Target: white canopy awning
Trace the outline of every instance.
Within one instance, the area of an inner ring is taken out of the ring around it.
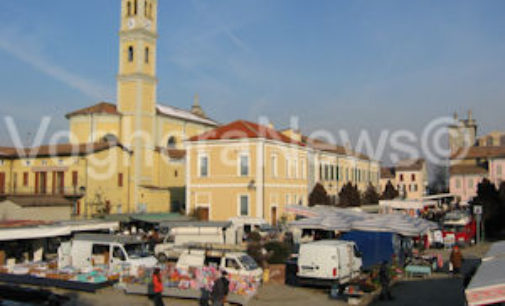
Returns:
[[[493,244],[487,254],[482,260],[481,264],[465,291],[468,305],[482,305],[495,304],[505,302],[505,241],[501,241]]]
[[[345,209],[325,206],[319,206],[312,208],[304,208],[311,211],[307,215],[314,216],[307,218],[298,220],[290,223],[289,226],[300,228],[307,228],[344,231],[359,230],[364,231],[387,232],[391,232],[407,236],[417,236],[425,234],[430,230],[438,228],[436,223],[420,218],[414,218],[406,215],[396,214],[383,215],[377,214],[372,214],[349,209]]]

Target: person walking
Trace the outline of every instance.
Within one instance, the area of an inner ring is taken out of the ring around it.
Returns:
[[[229,289],[229,282],[227,278],[227,272],[223,271],[220,278],[216,280],[212,289],[212,294],[211,292],[213,304],[215,306],[223,306],[226,301]]]
[[[452,250],[451,254],[450,255],[450,262],[452,265],[453,271],[453,275],[457,275],[460,273],[462,265],[463,259],[463,257],[460,248],[456,245],[455,245]]]
[[[160,268],[156,267],[153,272],[152,276],[153,290],[153,301],[155,306],[164,306],[164,303],[162,298],[163,286],[161,277]]]
[[[381,286],[380,300],[383,300],[387,298],[388,300],[392,300],[393,298],[390,289],[390,275],[388,265],[388,263],[385,259],[380,266],[379,275],[379,279]]]

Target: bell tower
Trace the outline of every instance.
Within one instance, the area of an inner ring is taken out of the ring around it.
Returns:
[[[122,114],[121,121],[121,131],[119,137],[121,143],[132,149],[134,156],[134,178],[136,187],[143,184],[148,184],[152,181],[153,175],[154,136],[156,109],[156,88],[157,84],[156,71],[157,12],[157,0],[121,0],[121,22],[119,35],[120,39],[119,48],[119,69],[117,79],[117,109]]]

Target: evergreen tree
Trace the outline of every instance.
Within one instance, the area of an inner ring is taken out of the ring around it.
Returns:
[[[369,184],[363,196],[363,203],[366,204],[378,204],[379,202],[379,197],[380,197],[374,186],[370,183]]]
[[[350,182],[344,185],[339,193],[339,206],[344,207],[356,206],[360,206],[361,204],[361,195],[356,185],[354,185]]]
[[[384,200],[391,200],[397,198],[399,195],[399,193],[397,189],[395,188],[391,182],[392,181],[388,181],[381,196],[381,199]]]
[[[329,205],[330,203],[330,199],[323,185],[319,183],[317,183],[314,187],[312,191],[309,196],[309,206],[320,205]]]

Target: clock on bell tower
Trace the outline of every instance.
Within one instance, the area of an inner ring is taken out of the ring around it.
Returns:
[[[153,167],[152,162],[155,142],[154,138],[156,110],[156,88],[157,84],[156,71],[157,9],[157,0],[122,0],[121,11],[119,67],[117,79],[117,108],[121,115],[121,129],[119,137],[121,143],[134,151],[134,169],[136,184],[148,184],[152,181],[153,173]]]

